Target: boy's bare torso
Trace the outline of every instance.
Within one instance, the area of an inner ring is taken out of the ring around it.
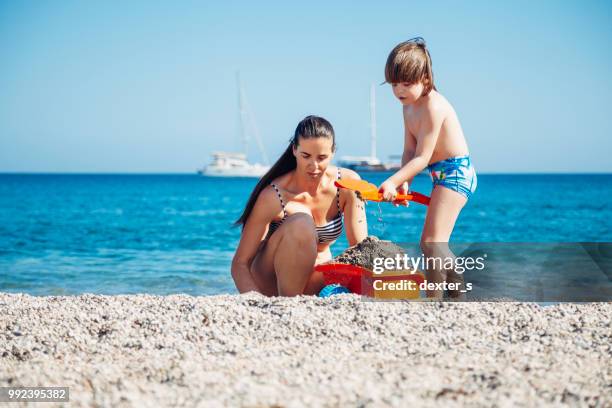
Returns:
[[[428,111],[433,111],[435,115],[441,115],[443,120],[433,153],[429,161],[430,164],[452,157],[469,155],[467,144],[458,118],[454,109],[448,101],[440,94],[433,89],[428,95],[420,98],[417,102],[412,105],[405,105],[403,109],[405,132],[405,148],[412,157],[416,150],[417,140],[424,115],[428,114]]]

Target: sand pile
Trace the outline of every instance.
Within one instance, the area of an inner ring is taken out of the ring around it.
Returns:
[[[204,297],[132,295],[114,296],[37,297],[0,293],[0,386],[70,386],[70,406],[149,407],[172,406],[247,406],[251,407],[292,406],[435,406],[452,407],[473,406],[610,406],[612,402],[611,303],[565,304],[545,308],[529,303],[452,303],[368,302],[353,294],[324,299],[314,297],[270,298],[254,294]]]
[[[379,258],[395,258],[397,254],[403,256],[405,253],[404,249],[390,241],[383,241],[374,236],[369,236],[358,244],[348,248],[344,252],[333,259],[332,262],[343,263],[348,263],[364,267],[370,270],[374,270],[374,259]]]

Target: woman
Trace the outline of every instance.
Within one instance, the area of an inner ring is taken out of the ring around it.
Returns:
[[[293,296],[303,294],[317,294],[324,285],[322,274],[312,271],[315,265],[331,259],[330,245],[338,238],[342,231],[343,217],[349,246],[355,245],[367,237],[367,225],[364,205],[351,191],[334,187],[334,182],[339,178],[360,179],[355,172],[330,165],[335,149],[335,136],[331,124],[321,117],[308,116],[299,123],[290,144],[284,153],[258,183],[251,194],[243,213],[236,223],[242,225],[241,239],[232,262],[232,276],[239,292],[256,291],[269,296]]]

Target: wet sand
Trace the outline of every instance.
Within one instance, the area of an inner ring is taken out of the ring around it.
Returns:
[[[531,303],[372,302],[351,294],[322,299],[313,297],[267,298],[257,294],[193,297],[184,295],[160,296],[149,295],[40,297],[0,293],[0,386],[70,386],[71,406],[252,406],[407,406],[414,403],[418,406],[612,406],[611,325],[612,307],[610,303],[562,304],[543,308]]]

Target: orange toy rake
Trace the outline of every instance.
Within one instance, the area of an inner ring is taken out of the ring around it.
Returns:
[[[339,188],[343,188],[355,191],[359,198],[365,200],[379,202],[383,201],[382,193],[379,192],[377,186],[364,180],[346,179],[340,179],[335,182],[335,185]],[[396,203],[400,203],[406,201],[412,201],[428,206],[431,198],[418,192],[411,192],[407,194],[398,194],[393,202]]]

